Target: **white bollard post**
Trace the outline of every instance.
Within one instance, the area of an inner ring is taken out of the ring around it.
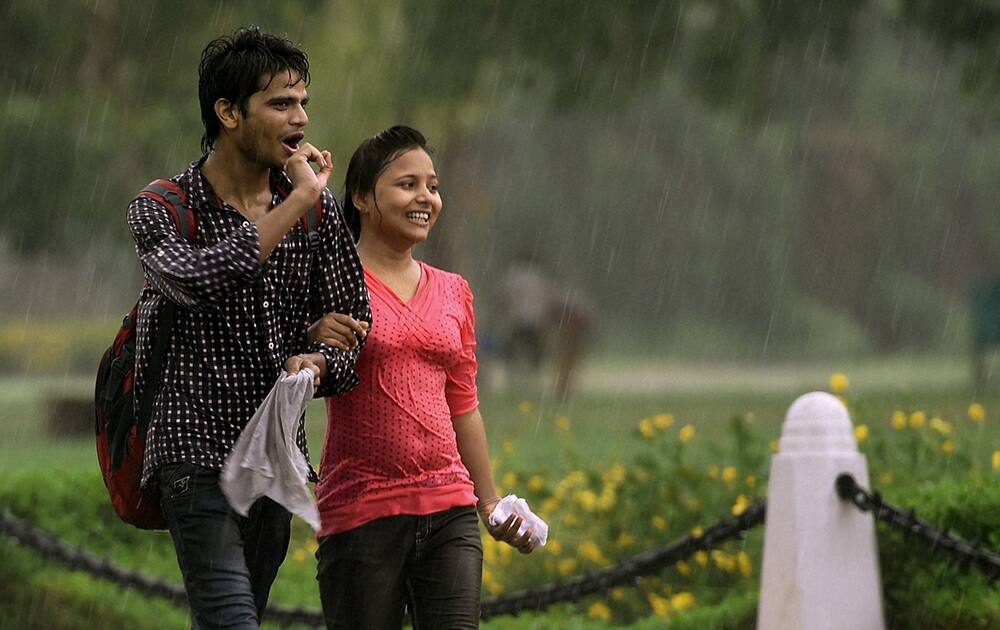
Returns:
[[[874,517],[837,497],[835,479],[842,472],[850,472],[861,486],[870,487],[865,456],[858,452],[847,408],[836,397],[823,392],[813,392],[799,397],[789,408],[782,429],[779,453],[773,458],[768,489],[763,563],[757,625],[758,630],[884,630]]]

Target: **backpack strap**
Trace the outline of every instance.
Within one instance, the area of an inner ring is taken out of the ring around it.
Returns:
[[[160,305],[158,326],[147,368],[150,377],[146,384],[139,401],[136,426],[140,435],[145,435],[151,418],[153,401],[159,389],[161,377],[165,363],[169,340],[172,335],[177,309],[177,305],[165,298]],[[186,203],[186,196],[182,188],[172,181],[164,179],[156,179],[146,186],[138,195],[158,202],[169,211],[181,236],[190,243],[196,234],[196,219],[193,211]]]
[[[319,248],[320,240],[318,230],[321,224],[323,217],[323,196],[321,193],[314,206],[310,207],[306,213],[299,220],[305,233],[306,231],[310,252]],[[284,187],[278,182],[272,179],[272,183],[279,194],[283,197],[287,197]]]
[[[182,237],[189,242],[193,240],[196,232],[196,222],[193,210],[186,205],[186,196],[182,188],[172,181],[164,179],[156,179],[146,186],[138,195],[158,202],[168,210],[173,218]]]

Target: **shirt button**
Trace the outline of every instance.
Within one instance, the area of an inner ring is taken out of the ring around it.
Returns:
[[[271,350],[275,349],[274,348],[274,344],[273,342],[269,342],[268,347]]]
[[[243,223],[244,228],[245,227],[249,227],[250,226],[250,222],[245,220]]]
[[[265,300],[262,305],[264,308],[268,308],[269,306],[269,302]]]

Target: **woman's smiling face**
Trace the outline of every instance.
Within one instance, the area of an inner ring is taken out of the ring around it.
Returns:
[[[438,188],[438,180],[432,159],[426,151],[419,147],[403,152],[390,163],[377,179],[374,194],[366,195],[359,207],[365,207],[365,221],[384,241],[400,246],[410,247],[426,240],[442,208],[442,201]]]

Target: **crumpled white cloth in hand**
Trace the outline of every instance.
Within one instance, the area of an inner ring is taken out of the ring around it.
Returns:
[[[543,520],[532,512],[525,500],[514,495],[507,495],[501,499],[489,516],[490,524],[494,526],[504,523],[511,514],[515,514],[521,517],[522,521],[518,529],[518,535],[522,535],[528,529],[532,530],[531,543],[536,547],[544,546],[547,542],[548,526]]]
[[[226,460],[220,478],[220,485],[231,506],[237,513],[246,516],[253,503],[261,497],[267,496],[307,522],[317,532],[320,528],[320,519],[315,501],[307,485],[309,466],[296,441],[298,423],[313,396],[313,372],[307,368],[291,376],[284,370],[275,385],[245,427]]]

